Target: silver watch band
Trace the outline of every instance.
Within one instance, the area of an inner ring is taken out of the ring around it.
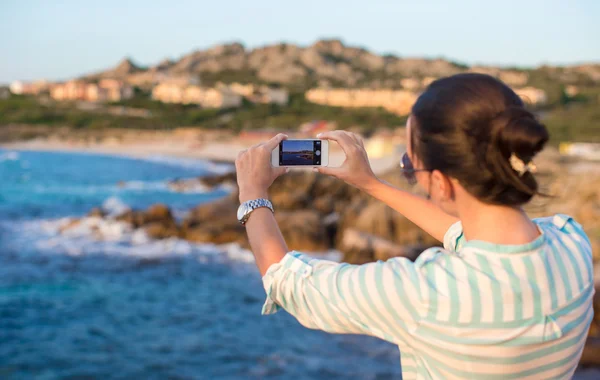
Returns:
[[[274,209],[272,204],[268,199],[262,198],[257,198],[259,199],[250,200],[243,203],[247,208],[246,207],[246,212],[244,216],[240,222],[243,226],[247,221],[252,211],[253,211],[258,208],[262,207],[266,207],[269,208],[274,214]]]

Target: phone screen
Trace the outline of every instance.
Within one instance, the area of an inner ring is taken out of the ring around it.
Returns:
[[[279,166],[301,166],[305,165],[308,166],[321,165],[321,140],[284,140],[280,143],[279,156]]]

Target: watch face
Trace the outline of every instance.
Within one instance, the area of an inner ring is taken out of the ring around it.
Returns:
[[[238,209],[237,214],[237,218],[238,220],[242,220],[246,212],[246,206],[245,204],[241,204]]]

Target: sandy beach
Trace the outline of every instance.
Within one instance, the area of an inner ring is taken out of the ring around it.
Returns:
[[[39,138],[27,141],[22,141],[0,144],[0,148],[11,150],[56,151],[112,154],[143,158],[151,156],[167,156],[208,160],[212,161],[233,163],[239,151],[247,148],[259,141],[245,142],[234,139],[227,141],[209,141],[200,143],[176,137],[169,137],[165,136],[162,138],[149,140],[141,138],[139,142],[129,141],[124,142],[109,140],[98,142],[91,142],[83,140],[63,140],[55,138]],[[373,170],[376,174],[384,172],[398,165],[399,157],[390,155],[385,157],[369,159]],[[345,154],[333,140],[330,144],[329,166],[340,166],[345,158]]]

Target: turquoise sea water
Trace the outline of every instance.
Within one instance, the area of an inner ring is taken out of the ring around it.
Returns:
[[[334,335],[305,329],[284,312],[268,317],[259,315],[265,294],[250,253],[235,246],[194,245],[180,240],[151,241],[141,234],[116,224],[97,224],[75,229],[63,234],[58,231],[70,218],[83,216],[93,207],[103,206],[109,211],[116,212],[125,207],[144,208],[156,202],[167,203],[180,219],[191,206],[225,196],[227,188],[209,192],[197,191],[184,194],[170,191],[165,184],[167,179],[187,178],[230,169],[206,162],[158,157],[142,159],[85,154],[11,151],[0,150],[0,379],[375,379],[400,378],[399,354],[395,346],[369,337]]]

